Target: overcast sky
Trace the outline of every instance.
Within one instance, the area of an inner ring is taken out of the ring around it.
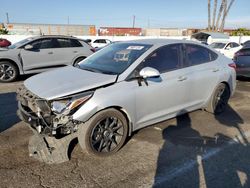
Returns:
[[[148,27],[155,28],[159,27],[198,28],[203,28],[207,26],[207,0],[126,0],[122,1],[116,0],[97,0],[93,1],[75,0],[28,0],[0,0],[0,22],[6,22],[6,13],[8,12],[10,22],[27,23],[50,23],[67,24],[69,19],[69,24],[92,24],[98,26],[110,26],[131,27],[133,22],[133,14],[135,17],[135,27]],[[227,19],[225,28],[232,28],[245,27],[250,28],[250,0],[235,0],[235,1]],[[220,1],[218,0],[218,10]]]

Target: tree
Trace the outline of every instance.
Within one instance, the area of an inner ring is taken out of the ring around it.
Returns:
[[[211,0],[208,0],[208,29],[210,32],[211,28],[211,11],[210,13],[211,9]]]
[[[232,36],[249,36],[250,34],[250,30],[248,30],[245,28],[238,28],[238,29],[232,32]]]
[[[0,35],[8,34],[9,31],[5,28],[1,28],[0,31]]]
[[[228,0],[221,0],[221,2],[217,17],[217,20],[216,18],[217,8],[218,0],[214,0],[213,5],[214,5],[212,19],[212,26],[211,23],[211,16],[210,12],[211,0],[208,0],[208,30],[217,31],[223,32],[225,24],[226,18],[227,17],[230,10],[235,0],[230,0],[230,2],[228,5]],[[216,24],[215,22],[216,19]]]
[[[212,30],[215,30],[215,23],[217,8],[217,0],[214,0],[213,16],[212,25]]]
[[[222,0],[221,3],[217,18],[216,25],[214,31],[218,31],[219,24],[220,18],[221,20],[221,15],[223,11],[225,3],[226,0]]]
[[[235,0],[231,0],[228,7],[227,8],[227,3],[224,8],[224,13],[220,28],[221,33],[224,29],[225,21],[225,20],[228,14],[228,13],[232,6]]]

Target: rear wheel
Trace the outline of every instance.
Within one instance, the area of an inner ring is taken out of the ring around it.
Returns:
[[[211,99],[210,100],[209,104],[206,110],[210,112],[215,114],[219,114],[223,112],[227,106],[228,105],[228,101],[230,97],[230,91],[227,85],[223,83],[220,83],[218,87],[216,89]]]
[[[4,62],[0,62],[0,82],[10,82],[15,80],[18,75],[18,70],[16,66],[10,62],[6,61],[2,61]]]
[[[80,125],[78,133],[78,140],[80,145],[82,149],[87,151],[88,153],[93,154],[99,156],[108,156],[118,151],[123,145],[127,137],[128,131],[128,125],[126,119],[122,113],[114,109],[108,109],[98,113],[91,118],[87,123]]]
[[[79,62],[80,62],[86,58],[87,57],[80,57],[76,59],[73,65],[73,66],[77,66]]]

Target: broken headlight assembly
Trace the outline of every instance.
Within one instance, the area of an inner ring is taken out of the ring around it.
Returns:
[[[73,113],[82,105],[86,102],[92,97],[94,92],[92,90],[91,92],[87,92],[82,94],[72,96],[67,98],[63,98],[56,100],[52,101],[51,104],[51,110],[56,114],[60,114],[69,115]]]

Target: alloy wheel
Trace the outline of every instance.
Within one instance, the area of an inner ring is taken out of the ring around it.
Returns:
[[[103,153],[104,152],[110,152],[114,150],[120,143],[122,140],[124,133],[124,126],[120,120],[118,118],[114,117],[106,117],[104,118],[96,124],[92,130],[90,138],[91,139],[90,142],[91,146],[94,151]]]
[[[4,63],[2,64],[0,64],[0,80],[4,81],[8,81],[13,79],[15,76],[15,71],[13,67],[14,66],[10,66],[12,65],[6,63],[6,64]]]

